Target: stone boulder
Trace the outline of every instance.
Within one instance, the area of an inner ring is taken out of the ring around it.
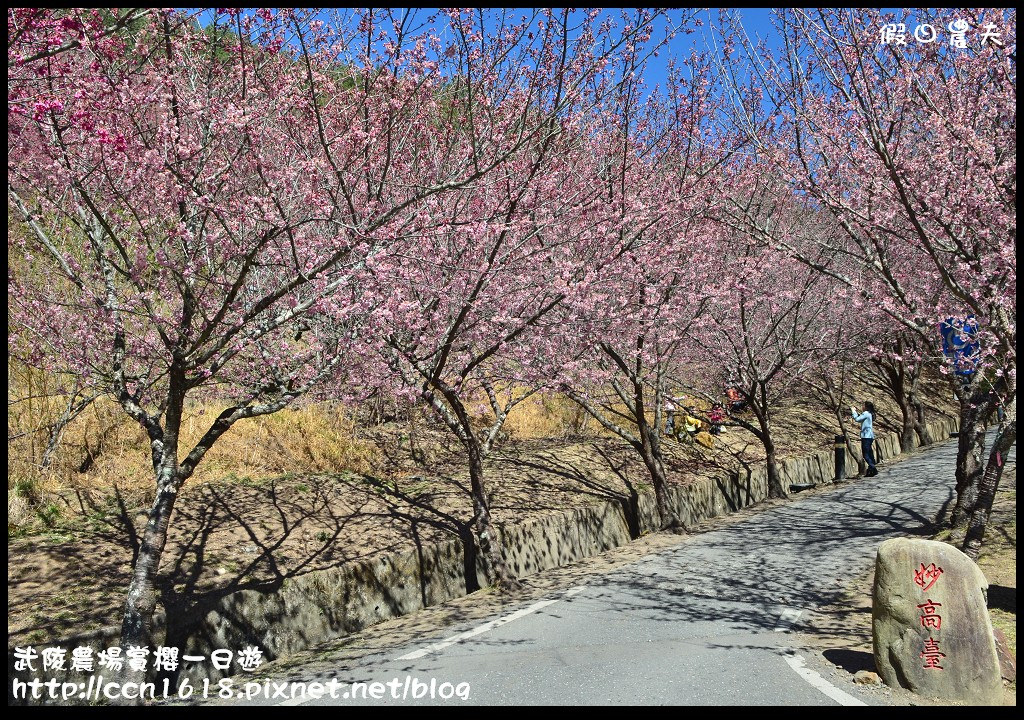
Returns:
[[[987,607],[987,581],[974,562],[949,544],[927,540],[899,538],[883,542],[878,548],[873,595],[873,641],[876,669],[888,685],[907,689],[920,695],[978,705],[1002,705],[1003,693],[995,641]]]
[[[1008,640],[1002,630],[995,628],[995,638],[996,646],[1001,668],[1002,679],[1008,683],[1013,683],[1016,678],[1015,656],[1010,648]]]
[[[854,674],[854,683],[861,685],[881,685],[882,681],[878,674],[865,670],[860,670]]]

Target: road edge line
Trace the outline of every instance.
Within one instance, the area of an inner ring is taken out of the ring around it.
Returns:
[[[798,654],[793,654],[785,657],[785,661],[796,673],[813,687],[841,705],[846,706],[868,706],[866,703],[836,687],[826,680],[817,672],[806,667],[806,662],[804,657]]]

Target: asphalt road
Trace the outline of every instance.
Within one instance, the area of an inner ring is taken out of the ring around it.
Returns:
[[[328,656],[307,672],[289,671],[287,680],[337,682],[334,698],[284,700],[257,693],[250,704],[370,705],[439,704],[565,705],[642,704],[715,705],[787,705],[886,704],[884,696],[848,684],[836,689],[791,645],[806,613],[837,599],[846,581],[870,568],[879,542],[916,531],[952,501],[956,443],[950,442],[881,468],[878,477],[847,482],[830,492],[795,498],[647,557],[610,573],[588,577],[580,584],[505,610],[491,618],[435,629],[378,649],[357,662],[332,665]],[[352,690],[351,682],[368,683]]]

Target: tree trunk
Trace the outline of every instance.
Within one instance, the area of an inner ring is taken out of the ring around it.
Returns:
[[[164,469],[146,527],[143,533],[127,594],[122,625],[121,642],[122,648],[130,645],[151,646],[152,621],[157,599],[155,584],[161,558],[166,543],[169,520],[175,504],[179,484],[171,471]]]
[[[420,465],[425,465],[427,461],[426,454],[421,446],[419,423],[420,408],[415,403],[411,405],[408,415],[409,419],[409,437],[410,455],[413,461]]]
[[[156,580],[167,537],[169,522],[180,488],[185,478],[179,471],[178,452],[179,433],[185,398],[185,374],[180,363],[175,361],[168,372],[169,387],[165,412],[165,425],[161,432],[155,418],[148,418],[151,424],[147,429],[150,438],[157,491],[140,544],[127,594],[120,643],[125,650],[129,645],[151,646],[152,621],[156,605]]]
[[[493,574],[493,580],[501,591],[510,591],[520,588],[521,584],[511,574],[506,563],[502,541],[492,522],[484,483],[481,448],[478,440],[470,433],[469,440],[466,444],[469,456],[469,465],[473,506],[474,511],[473,526],[482,551],[487,559]]]
[[[170,517],[173,511],[180,483],[172,463],[172,467],[162,466],[157,480],[158,488],[138,550],[125,602],[120,641],[122,654],[126,654],[129,648],[134,646],[152,649],[155,644],[152,635],[153,618],[157,603],[156,581],[161,558],[165,546]],[[117,678],[122,685],[129,682],[140,683],[146,681],[147,671],[132,670],[126,658]],[[141,695],[132,700],[121,694],[112,704],[122,706],[133,706],[142,704]]]
[[[902,393],[898,396],[897,400],[901,413],[900,445],[902,453],[908,453],[914,449],[915,431],[915,412],[909,398]]]
[[[910,402],[914,412],[914,431],[916,432],[919,446],[923,447],[932,443],[933,441],[927,427],[924,405],[918,397],[916,391],[910,395]]]
[[[847,459],[848,466],[851,460],[857,464],[857,476],[864,476],[867,469],[867,464],[860,450],[859,439],[859,435],[855,437],[858,441],[856,446],[849,433],[843,433],[846,439]]]
[[[72,394],[61,416],[50,429],[47,445],[44,451],[40,465],[42,470],[48,468],[56,451],[64,432],[70,423],[74,420],[94,401],[96,396],[84,396],[79,398],[77,389]]]
[[[925,444],[920,435],[927,433],[923,428],[923,407],[915,398],[922,371],[920,363],[910,365],[902,358],[905,354],[905,345],[902,339],[897,341],[895,349],[901,360],[876,360],[872,363],[881,383],[874,386],[885,391],[897,404],[900,409],[902,419],[900,437],[901,452],[906,453],[914,449],[915,433],[920,444]]]
[[[956,473],[956,502],[950,521],[954,542],[959,542],[965,533],[969,514],[977,501],[978,487],[984,468],[985,438],[985,421],[989,413],[988,394],[974,392],[973,385],[959,390],[960,404],[960,428],[958,436],[958,449]]]
[[[844,424],[843,408],[834,405],[833,410],[839,431],[844,439],[846,450],[846,478],[853,477],[850,472],[851,463],[856,463],[858,467],[857,475],[863,475],[866,468],[866,462],[861,458],[860,460],[854,450],[854,445],[850,438],[850,434]]]
[[[1016,438],[1015,418],[1003,423],[999,429],[978,487],[976,500],[970,514],[962,549],[968,556],[977,561],[981,549],[985,531],[1004,468],[1006,455],[1012,447]]]
[[[768,485],[768,497],[773,498],[786,498],[787,494],[782,484],[777,462],[776,448],[771,435],[770,420],[766,411],[756,403],[751,403],[751,408],[757,418],[759,428],[758,437],[761,441],[766,453],[766,465]]]
[[[769,497],[774,498],[784,498],[788,496],[783,487],[778,469],[775,445],[767,434],[763,441],[766,452],[766,461]]]
[[[657,430],[644,423],[641,429],[642,437],[647,441],[642,443],[636,448],[641,456],[645,465],[649,472],[654,486],[657,510],[659,515],[660,529],[684,534],[686,530],[670,498],[667,487],[667,479],[660,451],[659,441],[657,437]]]

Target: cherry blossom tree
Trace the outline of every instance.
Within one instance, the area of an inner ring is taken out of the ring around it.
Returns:
[[[867,468],[866,460],[856,452],[860,449],[859,436],[852,433],[849,410],[850,388],[856,370],[864,366],[857,356],[858,348],[862,346],[862,338],[850,337],[848,324],[841,324],[839,330],[835,335],[836,345],[826,361],[817,363],[814,369],[803,378],[803,384],[810,392],[813,397],[829,410],[835,423],[836,438],[843,438],[847,461],[854,460],[858,466],[857,474],[863,474]]]
[[[467,188],[502,187],[514,174],[507,165],[543,147],[607,57],[645,29],[622,34],[589,32],[597,15],[539,12],[516,23],[456,11],[417,22],[415,12],[355,11],[330,17],[318,11],[218,11],[205,29],[184,13],[167,10],[129,16],[144,23],[111,23],[88,11],[42,14],[9,13],[9,204],[26,231],[9,235],[9,254],[19,259],[9,272],[10,346],[28,347],[27,358],[47,369],[79,375],[108,390],[150,439],[156,493],[127,592],[121,642],[147,644],[156,600],[154,585],[177,493],[215,442],[239,420],[278,411],[296,398],[328,383],[338,387],[352,372],[382,298],[369,281],[436,227],[450,236]],[[181,422],[188,398],[222,401],[224,409],[193,448],[179,448]]]
[[[72,8],[55,12],[46,8],[11,8],[8,13],[9,33],[8,66],[29,64],[42,60],[55,57],[65,52],[79,49],[84,46],[109,47],[116,53],[121,41],[119,36],[131,29],[140,27],[153,8],[78,9]]]
[[[786,495],[778,469],[774,417],[782,400],[793,391],[797,382],[811,375],[815,368],[848,349],[841,340],[842,319],[848,315],[845,297],[825,275],[777,250],[747,243],[745,235],[734,233],[731,243],[723,244],[722,279],[717,287],[709,313],[712,321],[703,337],[705,345],[718,370],[716,379],[720,386],[735,386],[745,406],[744,412],[733,413],[732,421],[751,432],[763,446],[766,458],[769,497],[782,497]],[[822,255],[815,262],[827,266],[832,262]]]
[[[501,538],[492,520],[491,501],[483,465],[512,409],[547,384],[556,371],[552,346],[560,331],[550,323],[550,312],[578,292],[601,245],[590,247],[596,237],[582,229],[576,203],[587,198],[591,178],[579,178],[586,159],[552,139],[547,148],[535,148],[521,164],[504,165],[505,178],[486,187],[472,187],[464,196],[443,204],[432,202],[429,213],[448,218],[445,226],[419,234],[386,262],[369,264],[367,284],[378,293],[373,325],[362,332],[366,350],[376,350],[380,358],[365,358],[366,367],[392,392],[418,397],[428,403],[444,426],[456,436],[466,452],[473,507],[472,526],[493,580],[504,590],[518,586],[506,563]],[[486,409],[482,418],[478,410],[482,400]]]
[[[367,285],[378,289],[373,328],[365,331],[367,349],[378,348],[387,370],[374,371],[396,392],[414,393],[429,404],[466,450],[473,507],[472,525],[493,579],[504,589],[518,585],[506,564],[500,535],[492,519],[490,494],[483,465],[511,409],[542,387],[550,387],[561,373],[559,345],[567,342],[565,318],[584,303],[585,290],[600,279],[609,260],[620,251],[623,217],[610,211],[601,179],[601,137],[592,129],[638,69],[649,48],[654,15],[645,11],[624,14],[620,40],[608,46],[599,74],[585,69],[596,64],[586,48],[608,44],[598,27],[585,26],[563,36],[555,55],[576,58],[566,72],[551,77],[552,94],[540,109],[545,124],[534,140],[506,158],[486,180],[468,185],[461,194],[451,193],[423,205],[423,225],[383,264],[369,263]],[[483,122],[508,123],[513,134],[518,118],[505,118],[487,96],[496,90],[478,90],[475,98],[467,94],[458,97],[470,127]],[[472,16],[463,16],[461,32],[468,37],[484,34]],[[472,410],[481,400],[486,406],[484,421]],[[504,54],[508,48],[500,44],[479,51]],[[501,145],[479,151],[482,163]],[[567,13],[560,14],[564,32]]]
[[[923,371],[929,364],[938,365],[935,353],[923,343],[919,334],[909,332],[900,326],[884,326],[886,318],[881,321],[882,329],[866,343],[872,354],[868,366],[869,385],[893,398],[900,410],[900,443],[902,452],[913,450],[915,438],[920,446],[931,442],[926,426],[925,411],[920,389]],[[886,333],[886,329],[896,331]]]
[[[833,273],[834,278],[859,292],[933,348],[938,342],[938,324],[950,317],[961,323],[972,314],[978,324],[981,352],[971,382],[954,384],[962,403],[954,527],[974,527],[963,548],[975,556],[1005,455],[1015,438],[1015,30],[1015,11],[989,10],[887,15],[875,10],[794,10],[776,12],[775,23],[782,42],[777,51],[749,43],[734,19],[727,20],[721,55],[734,76],[734,118],[756,145],[764,165],[823,222],[840,230],[786,237],[749,222],[750,235],[809,262],[820,246],[857,261],[857,273]],[[915,21],[943,31],[939,42],[882,41],[885,26],[913,28]],[[997,404],[1006,408],[988,465],[983,459],[986,421]],[[954,20],[974,29],[959,48],[944,32]]]
[[[668,494],[668,479],[662,447],[663,408],[670,395],[670,378],[692,353],[691,328],[705,310],[707,299],[700,264],[692,262],[682,238],[699,223],[671,229],[665,223],[656,230],[646,229],[647,238],[634,238],[633,246],[616,260],[592,295],[601,302],[588,305],[589,312],[575,322],[582,331],[570,341],[581,348],[563,368],[561,390],[603,426],[628,443],[640,456],[653,484],[661,528],[677,531],[685,530]]]
[[[639,455],[652,479],[661,527],[682,532],[684,528],[669,498],[668,479],[661,443],[662,413],[669,396],[669,378],[679,373],[697,350],[693,330],[706,309],[719,270],[716,245],[720,231],[709,215],[721,191],[722,168],[737,147],[736,137],[718,134],[713,123],[717,99],[708,62],[693,55],[687,62],[688,77],[672,67],[664,92],[654,92],[641,102],[639,80],[625,83],[613,99],[617,110],[606,114],[601,134],[603,190],[602,198],[617,219],[617,253],[586,296],[587,302],[573,310],[578,351],[564,367],[561,389],[604,427],[628,443]]]
[[[862,298],[844,292],[845,288],[825,275],[817,293],[831,300],[822,304],[824,310],[814,322],[822,327],[818,334],[823,345],[814,352],[816,357],[812,367],[795,380],[793,394],[807,394],[829,411],[837,438],[841,437],[846,448],[848,461],[855,461],[861,474],[866,470],[866,463],[860,453],[859,427],[852,419],[849,411],[854,388],[863,380],[869,366],[879,354],[874,346],[892,324],[890,318],[882,313],[873,313],[871,305],[863,302]],[[869,397],[852,400],[858,405]],[[831,266],[838,266],[834,258]]]

